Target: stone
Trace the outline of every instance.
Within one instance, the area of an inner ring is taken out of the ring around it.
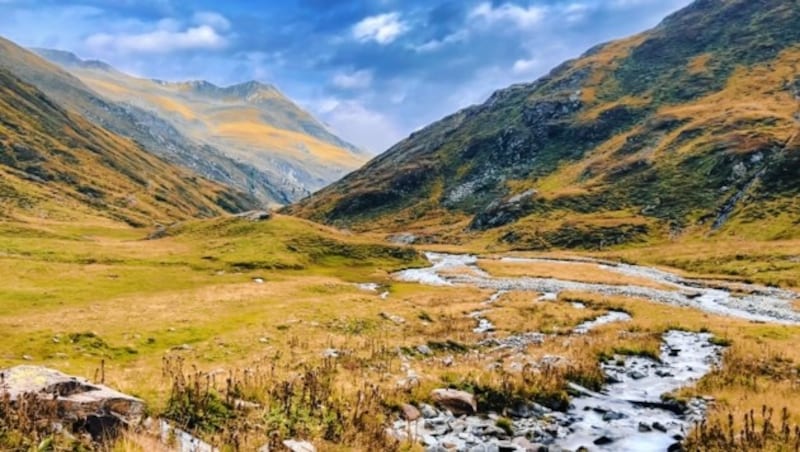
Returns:
[[[260,404],[252,402],[239,399],[234,399],[234,407],[238,409],[246,411],[250,411],[262,408]]]
[[[73,430],[82,430],[87,432],[95,439],[114,436],[122,427],[139,424],[143,417],[145,406],[143,401],[112,389],[106,386],[92,383],[85,379],[68,375],[53,369],[36,366],[19,366],[0,371],[0,398],[7,396],[12,404],[21,398],[33,396],[41,400],[55,401],[57,408],[55,418],[47,420],[53,423],[70,424]]]
[[[437,389],[431,392],[431,398],[436,404],[449,410],[455,415],[473,414],[477,412],[477,402],[475,396],[464,391],[449,389]]]
[[[634,370],[630,372],[629,371],[628,376],[631,378],[635,380],[639,380],[645,378],[646,376],[645,374],[640,371],[636,370]]]
[[[283,444],[286,448],[292,452],[316,452],[316,447],[312,444],[306,441],[288,440],[284,440]]]
[[[608,445],[614,442],[614,439],[604,435],[598,438],[593,441],[594,444],[599,446]]]
[[[645,433],[650,432],[653,430],[651,426],[645,423],[641,422],[640,422],[638,426],[638,431],[642,433]]]
[[[678,442],[677,442],[675,443],[674,443],[668,447],[667,452],[680,452],[684,450],[683,447],[682,443]]]
[[[524,437],[518,437],[513,439],[511,443],[519,449],[517,450],[521,449],[526,452],[548,452],[548,447],[537,443],[533,443]]]
[[[235,215],[235,217],[244,219],[250,221],[255,222],[259,222],[269,220],[272,216],[270,212],[261,210],[255,210],[251,211],[245,212]]]
[[[421,417],[422,415],[419,409],[414,406],[406,403],[401,405],[401,412],[404,419],[408,421],[415,421]]]
[[[421,413],[425,419],[430,419],[435,418],[439,415],[435,408],[428,404],[422,404],[420,408]]]
[[[665,426],[659,422],[655,422],[652,424],[652,428],[663,433],[667,432],[667,427]]]
[[[627,416],[624,414],[619,412],[609,411],[603,415],[602,419],[607,422],[615,420],[619,420],[624,418]]]
[[[433,354],[433,352],[430,348],[430,347],[424,344],[423,344],[416,347],[417,352],[421,353],[420,354],[428,356]]]

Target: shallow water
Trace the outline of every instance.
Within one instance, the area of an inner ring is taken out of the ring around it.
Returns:
[[[627,275],[640,277],[669,287],[671,289],[658,289],[635,285],[617,285],[577,282],[554,278],[506,277],[493,277],[477,267],[477,257],[469,255],[454,255],[439,253],[426,253],[433,266],[427,268],[407,270],[394,275],[399,280],[434,285],[463,285],[503,291],[516,290],[538,292],[548,299],[553,299],[552,295],[564,291],[572,291],[635,297],[653,301],[698,309],[710,313],[761,322],[785,324],[800,324],[800,313],[793,309],[792,302],[799,298],[796,292],[749,284],[732,284],[741,294],[698,280],[690,280],[662,270],[640,266],[593,261],[589,259],[571,260],[548,259],[547,262],[558,262],[566,266],[576,263],[594,263],[601,268]],[[500,258],[509,262],[541,262],[541,259],[508,258]]]

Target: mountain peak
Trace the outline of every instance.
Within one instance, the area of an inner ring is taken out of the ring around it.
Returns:
[[[57,49],[37,48],[31,48],[30,50],[44,58],[59,65],[67,67],[73,67],[106,71],[114,71],[117,69],[106,63],[98,60],[90,59],[83,59],[71,52]]]

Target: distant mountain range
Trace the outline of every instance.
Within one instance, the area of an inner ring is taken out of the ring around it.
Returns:
[[[495,92],[483,105],[472,106],[416,132],[349,176],[287,210],[318,221],[361,230],[410,231],[426,241],[457,242],[469,236],[480,236],[494,244],[523,249],[559,247],[588,248],[706,234],[739,235],[764,239],[800,237],[800,7],[795,0],[698,0],[648,32],[595,47],[577,59],[566,62],[541,79]]]
[[[228,157],[257,169],[266,175],[268,181],[279,193],[276,199],[265,199],[283,204],[296,200],[336,180],[365,163],[368,157],[366,153],[337,137],[311,115],[299,107],[273,86],[253,81],[227,87],[219,87],[206,81],[195,81],[174,83],[133,77],[117,70],[103,62],[83,60],[68,52],[44,49],[33,49],[41,56],[65,69],[94,91],[115,103],[155,115],[180,133],[187,142],[213,148]]]
[[[51,222],[75,223],[76,227],[86,227],[106,221],[122,222],[133,226],[146,227],[192,217],[211,217],[227,212],[238,212],[256,207],[258,202],[249,196],[176,167],[153,155],[131,140],[119,136],[62,107],[32,85],[27,84],[5,69],[0,69],[0,219],[39,224]]]
[[[172,83],[131,77],[100,61],[85,61],[68,52],[40,49],[36,50],[43,58],[6,40],[0,39],[0,66],[43,92],[60,105],[115,133],[135,140],[150,152],[214,180],[248,193],[265,205],[282,205],[301,198],[335,180],[361,165],[368,158],[365,153],[336,137],[320,123],[271,86],[253,82],[222,88],[207,82]]]

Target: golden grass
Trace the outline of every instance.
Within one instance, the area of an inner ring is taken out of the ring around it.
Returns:
[[[350,152],[307,135],[296,132],[275,128],[265,123],[241,121],[224,123],[214,125],[214,133],[225,139],[260,148],[264,150],[271,150],[280,152],[301,160],[318,159],[321,163],[332,162],[339,166],[356,167],[364,162],[363,158],[355,155]]]

